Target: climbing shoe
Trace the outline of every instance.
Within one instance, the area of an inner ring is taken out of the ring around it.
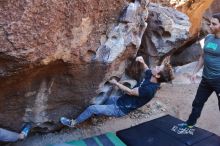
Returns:
[[[66,126],[70,127],[74,127],[76,123],[76,121],[71,119],[69,119],[65,117],[61,117],[60,120],[61,123]]]
[[[25,136],[23,137],[27,137],[30,131],[32,126],[31,127],[31,123],[25,123],[21,131],[21,133]]]
[[[178,123],[178,128],[182,128],[183,129],[187,128],[191,129],[195,127],[194,125],[189,125],[186,123],[180,123],[179,125]]]

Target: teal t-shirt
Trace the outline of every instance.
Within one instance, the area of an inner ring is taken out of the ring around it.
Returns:
[[[209,35],[205,38],[204,51],[204,63],[203,76],[208,79],[213,79],[220,78],[220,38],[217,38],[213,35]]]

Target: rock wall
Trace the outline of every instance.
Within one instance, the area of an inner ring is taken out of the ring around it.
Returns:
[[[202,20],[203,20],[203,16],[206,11],[210,6],[212,4],[213,0],[188,0],[187,2],[183,4],[178,6],[177,9],[184,13],[188,15],[192,24],[191,28],[190,29],[190,35],[193,36],[197,35],[201,28]]]
[[[152,66],[159,64],[161,60],[173,50],[180,47],[185,42],[186,42],[189,36],[189,32],[190,24],[188,16],[178,11],[173,8],[165,7],[161,6],[158,4],[151,3],[149,6],[149,13],[148,26],[142,40],[142,45],[140,51],[139,49],[139,54],[144,54],[146,59],[148,63]]]
[[[198,32],[197,22],[190,27],[190,21],[195,15],[193,13],[203,12],[203,8],[208,6],[208,2],[204,0],[200,2],[196,1],[191,6],[178,3],[178,8],[190,15],[190,19],[184,14],[177,11],[173,8],[167,8],[157,4],[149,4],[149,0],[136,0],[132,1],[118,0],[83,0],[65,1],[51,0],[37,0],[33,1],[23,0],[18,1],[12,0],[0,1],[0,86],[1,90],[0,95],[0,126],[15,130],[19,129],[22,123],[28,121],[33,123],[36,130],[47,132],[59,128],[59,117],[66,116],[73,118],[77,116],[82,110],[90,104],[99,104],[103,102],[107,96],[118,94],[107,81],[112,78],[122,81],[126,85],[132,87],[136,82],[128,77],[125,73],[126,67],[128,67],[136,55],[143,55],[148,64],[152,66],[159,64],[164,57],[173,53],[172,63],[178,65],[188,63],[198,58],[199,54],[197,50],[185,49],[185,46],[191,46],[192,42],[188,44],[189,32],[194,35]],[[176,5],[163,1],[163,5],[176,7]],[[201,49],[197,45],[195,49]],[[185,8],[190,8],[187,12]]]
[[[7,1],[0,1],[0,85],[1,89],[0,96],[0,126],[15,130],[19,128],[23,122],[33,122],[35,129],[47,132],[59,128],[58,120],[62,116],[75,117],[89,104],[94,97],[102,98],[92,103],[98,103],[111,89],[107,81],[112,77],[120,79],[123,75],[126,66],[136,54],[141,43],[142,36],[147,26],[146,20],[148,16],[148,0],[138,0],[131,2],[123,0],[90,0],[76,0],[72,1],[66,0],[62,1],[54,0],[37,0],[33,1],[23,0],[18,1],[12,0]]]
[[[208,21],[210,17],[213,13],[218,12],[219,2],[218,0],[167,0],[169,1],[161,0],[150,0],[164,6],[167,6],[172,7],[188,15],[191,25],[189,32],[189,38],[185,41],[179,46],[177,45],[172,51],[172,56],[171,58],[173,65],[183,65],[187,63],[192,62],[198,59],[198,58],[201,53],[201,46],[196,42],[199,40],[203,37],[209,32]]]
[[[212,4],[210,6],[207,10],[207,13],[212,14],[216,13],[220,13],[220,8],[219,10],[220,6],[220,1],[218,0],[213,0]]]
[[[204,20],[203,19],[204,14],[207,15],[207,10],[210,16],[210,13],[218,12],[220,7],[219,2],[218,0],[151,0],[151,2],[154,2],[163,6],[167,6],[172,7],[188,15],[191,23],[190,34],[191,37],[195,37],[197,35],[201,28],[202,24]]]

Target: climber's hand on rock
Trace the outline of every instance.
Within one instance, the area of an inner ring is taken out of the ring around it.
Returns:
[[[142,56],[138,56],[137,58],[136,56],[136,61],[142,63],[144,63],[144,60]]]
[[[112,79],[108,81],[112,84],[115,85],[117,84],[117,81],[114,79]]]

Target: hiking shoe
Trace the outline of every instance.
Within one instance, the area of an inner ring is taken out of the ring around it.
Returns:
[[[61,117],[60,120],[61,123],[66,126],[70,127],[74,127],[76,123],[75,120],[69,119],[65,117]]]
[[[179,125],[178,123],[178,128],[181,129],[186,129],[186,128],[190,129],[194,128],[194,125],[189,125],[186,123],[180,123]]]
[[[29,123],[25,123],[23,127],[21,133],[25,136],[23,137],[27,137],[31,129],[31,124]]]

